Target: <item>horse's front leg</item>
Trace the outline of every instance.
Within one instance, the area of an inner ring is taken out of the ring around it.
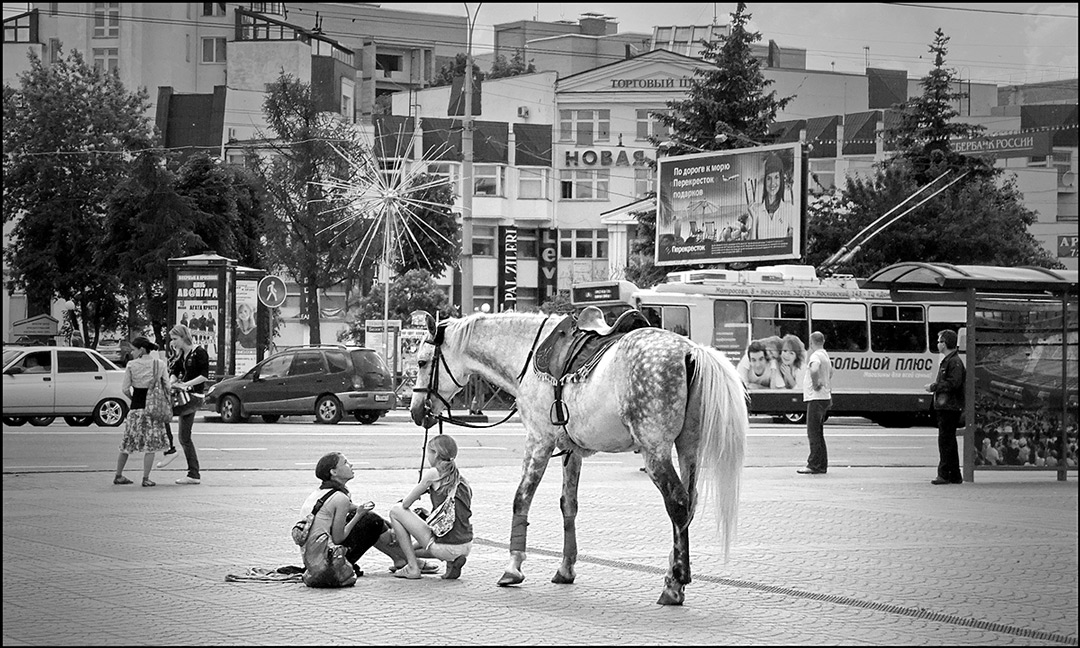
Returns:
[[[525,458],[523,464],[522,477],[514,497],[510,542],[510,559],[502,577],[497,581],[497,586],[507,586],[520,584],[526,578],[520,568],[526,557],[528,514],[534,494],[545,472],[555,444],[554,438],[541,442],[534,439],[527,439]]]
[[[552,582],[558,584],[572,584],[576,576],[574,568],[577,557],[576,528],[576,517],[578,510],[578,489],[582,460],[581,455],[576,452],[569,452],[564,456],[563,465],[563,488],[560,500],[560,506],[563,517],[564,537],[563,557],[559,568],[553,577]]]
[[[681,482],[671,461],[670,453],[643,451],[647,472],[661,493],[673,528],[673,546],[669,559],[669,569],[665,581],[665,587],[657,603],[663,605],[681,605],[685,597],[684,588],[691,580],[689,553],[689,524],[692,517],[691,500],[690,494]]]

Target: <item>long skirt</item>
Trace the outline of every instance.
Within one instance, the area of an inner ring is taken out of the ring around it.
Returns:
[[[124,435],[119,450],[124,453],[149,452],[157,452],[162,451],[170,447],[166,432],[165,424],[152,422],[145,409],[131,409],[128,414],[126,421]]]

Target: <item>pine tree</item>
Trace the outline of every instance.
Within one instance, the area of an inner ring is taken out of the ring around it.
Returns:
[[[760,62],[753,54],[751,45],[761,39],[761,34],[746,29],[752,14],[746,13],[746,3],[739,3],[735,12],[731,14],[730,33],[718,43],[702,41],[702,57],[709,65],[696,71],[685,99],[666,102],[670,111],[652,114],[670,130],[675,146],[668,151],[668,155],[695,152],[699,150],[725,150],[747,147],[747,140],[762,142],[768,141],[768,127],[775,121],[777,113],[790,103],[795,97],[778,98],[775,91],[768,90],[773,81],[764,77]],[[638,235],[631,247],[631,261],[626,272],[627,278],[642,287],[654,286],[669,272],[712,266],[695,265],[655,267],[654,263],[656,240],[655,224],[656,214],[654,210],[638,213]],[[652,144],[660,145],[659,138],[653,137]]]

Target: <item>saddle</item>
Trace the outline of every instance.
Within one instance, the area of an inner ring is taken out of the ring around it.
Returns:
[[[651,325],[640,311],[633,309],[623,312],[612,326],[607,326],[602,311],[593,305],[582,310],[576,320],[572,317],[565,317],[539,346],[534,355],[533,368],[537,375],[554,386],[554,398],[550,418],[553,425],[566,425],[568,421],[568,411],[562,399],[562,389],[567,382],[579,382],[585,380],[605,352],[628,332]]]

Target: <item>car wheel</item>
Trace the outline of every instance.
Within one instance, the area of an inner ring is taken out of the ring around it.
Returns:
[[[804,424],[806,420],[806,416],[805,412],[791,412],[783,414],[780,418],[785,422],[792,424]]]
[[[69,426],[76,427],[85,427],[91,425],[93,422],[93,416],[65,416],[64,419]]]
[[[381,410],[356,410],[354,414],[355,419],[362,424],[366,425],[375,423],[380,418],[381,414]]]
[[[101,427],[115,427],[120,425],[125,419],[127,412],[127,406],[123,401],[113,398],[109,398],[100,402],[96,407],[93,414],[94,422]]]
[[[28,419],[31,425],[36,426],[46,426],[50,425],[55,421],[55,417],[49,416],[33,416]]]
[[[335,396],[329,395],[324,395],[316,402],[315,412],[316,422],[323,424],[336,424],[343,418],[343,413],[341,404]]]
[[[230,395],[223,396],[220,406],[220,413],[222,422],[230,424],[242,422],[243,418],[241,414],[242,410],[240,400],[234,395]]]
[[[24,425],[27,421],[26,417],[9,417],[5,416],[3,419],[3,424],[10,426],[20,426]]]
[[[270,423],[271,424],[275,423],[279,421],[282,415],[274,414],[266,414],[261,416],[262,420],[266,423]]]

